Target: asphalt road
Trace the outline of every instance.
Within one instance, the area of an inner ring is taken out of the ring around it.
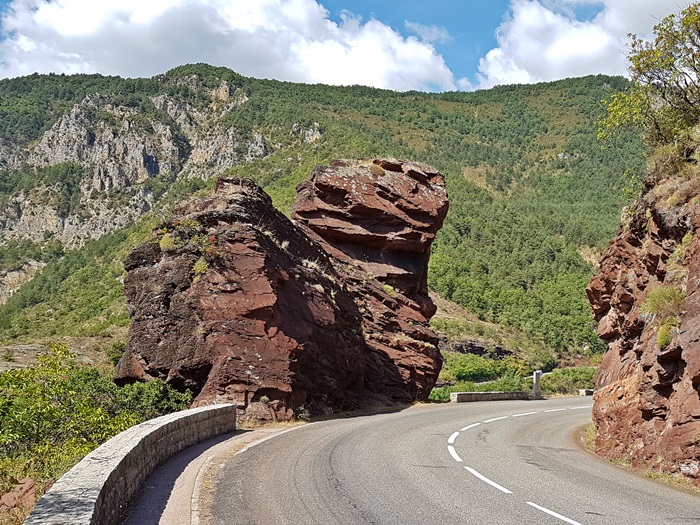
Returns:
[[[418,407],[395,413],[310,424],[272,438],[230,458],[221,467],[214,481],[210,510],[212,524],[268,525],[451,524],[613,524],[617,525],[700,524],[700,497],[668,488],[609,464],[582,450],[575,441],[574,430],[590,420],[591,398],[569,398],[552,400],[469,403]]]

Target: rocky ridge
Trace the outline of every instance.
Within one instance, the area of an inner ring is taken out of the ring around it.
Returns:
[[[596,448],[603,456],[631,461],[634,466],[683,473],[700,486],[700,241],[697,233],[700,226],[699,187],[696,178],[673,177],[659,182],[649,181],[642,197],[626,213],[625,222],[604,253],[598,270],[586,290],[598,325],[598,335],[610,345],[596,376],[593,416],[597,431]]]
[[[268,196],[255,184],[246,180],[219,179],[214,197],[193,201],[178,210],[174,219],[155,230],[152,241],[137,248],[127,259],[125,287],[132,323],[127,351],[117,367],[120,382],[160,377],[178,387],[191,389],[196,395],[195,405],[233,400],[249,418],[287,420],[306,413],[318,414],[360,407],[369,402],[426,400],[442,367],[437,337],[427,324],[434,310],[425,285],[430,244],[446,216],[448,204],[442,175],[425,165],[378,158],[372,161],[345,161],[315,169],[308,181],[300,184],[292,222],[274,209]]]
[[[246,136],[221,123],[221,118],[233,109],[247,103],[249,97],[224,80],[214,89],[207,88],[195,74],[183,79],[163,80],[165,84],[183,82],[209,102],[196,105],[166,93],[150,96],[151,111],[132,107],[114,95],[96,93],[87,96],[61,117],[32,144],[21,148],[4,147],[0,151],[0,169],[25,171],[68,163],[81,166],[86,172],[80,184],[80,203],[67,214],[61,214],[55,205],[57,188],[40,184],[36,189],[16,192],[0,209],[0,239],[28,239],[40,243],[47,235],[62,241],[67,248],[81,247],[85,242],[116,230],[151,210],[154,205],[154,195],[143,184],[156,177],[171,182],[178,178],[208,179],[233,166],[264,157],[273,151],[273,147],[259,132]]]

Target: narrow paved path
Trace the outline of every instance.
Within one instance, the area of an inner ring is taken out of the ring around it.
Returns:
[[[581,450],[572,437],[575,429],[590,420],[590,398],[568,398],[542,401],[472,403],[418,407],[396,413],[310,424],[272,438],[228,459],[218,467],[211,491],[210,517],[205,521],[214,525],[289,525],[378,524],[387,525],[426,524],[614,524],[619,525],[700,524],[700,497],[679,492],[613,466]]]

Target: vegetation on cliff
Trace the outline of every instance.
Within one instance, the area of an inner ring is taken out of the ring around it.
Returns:
[[[605,110],[599,102],[629,87],[623,78],[596,76],[535,85],[509,86],[471,93],[399,93],[356,86],[340,87],[296,84],[246,78],[224,68],[190,64],[149,80],[50,75],[0,81],[4,146],[16,152],[39,136],[86,94],[99,92],[116,107],[128,107],[148,129],[148,123],[166,120],[153,106],[152,98],[163,94],[182,107],[189,105],[203,112],[220,111],[219,121],[237,135],[253,140],[257,133],[272,147],[265,157],[235,166],[226,175],[250,177],[261,183],[285,212],[290,211],[296,184],[308,176],[314,166],[338,158],[392,156],[428,162],[446,175],[452,209],[434,245],[430,269],[430,287],[483,319],[525,333],[550,355],[542,360],[550,363],[568,355],[600,350],[583,293],[597,254],[614,232],[627,180],[622,174],[637,174],[642,168],[642,146],[634,133],[625,133],[611,146],[601,150],[596,139],[596,122]],[[42,258],[50,263],[43,272],[0,309],[0,341],[54,336],[109,334],[126,319],[118,257],[128,251],[121,243],[133,244],[135,235],[144,241],[155,216],[140,225],[88,244],[81,250],[57,259],[53,251]],[[156,174],[142,186],[163,203],[180,200],[203,186],[197,179],[172,180]],[[28,179],[11,170],[0,174],[6,202],[19,191],[17,183]],[[223,80],[238,97],[238,102],[224,106],[209,95]],[[61,195],[68,211],[74,209],[73,185],[64,185]],[[101,291],[89,310],[79,306],[87,289]],[[112,207],[122,205],[117,191],[104,201]],[[134,186],[121,190],[126,198],[138,188]]]
[[[191,395],[177,392],[161,381],[134,384],[120,388],[106,375],[94,367],[80,363],[66,345],[51,343],[47,352],[41,355],[37,365],[13,370],[0,374],[0,493],[4,494],[23,478],[31,477],[41,493],[48,483],[56,479],[89,452],[111,437],[133,425],[154,417],[186,408],[191,399]]]

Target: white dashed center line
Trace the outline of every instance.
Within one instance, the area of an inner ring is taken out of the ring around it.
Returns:
[[[529,505],[545,513],[561,520],[572,525],[582,525],[582,524],[557,513],[546,508],[538,505],[532,502],[525,502]]]
[[[484,424],[507,419],[510,417],[515,418],[529,416],[542,413],[546,413],[561,412],[569,410],[590,409],[591,405],[564,408],[550,409],[541,412],[537,411],[515,414],[508,416],[497,417],[470,424],[451,434],[448,440],[448,452],[456,462],[464,462],[458,454],[454,446],[453,446],[460,433],[466,431]],[[506,494],[513,494],[511,491],[486,477],[469,466],[463,467],[475,477],[502,492]],[[582,525],[582,524],[546,508],[528,501],[525,503],[538,510],[567,523],[571,525]]]
[[[472,468],[465,465],[465,469],[479,479],[499,490],[507,494],[512,494],[512,491],[507,489],[486,477],[481,474]]]
[[[455,449],[452,445],[449,445],[448,447],[448,451],[455,461],[459,462],[463,462],[463,461],[457,453]]]

